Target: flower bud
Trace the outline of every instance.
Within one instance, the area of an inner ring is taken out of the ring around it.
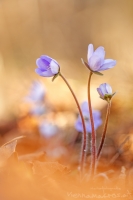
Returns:
[[[112,93],[112,89],[110,85],[106,83],[104,83],[100,85],[98,89],[97,87],[97,90],[99,94],[101,99],[108,101],[112,100],[111,99],[115,94],[116,93]]]
[[[35,72],[41,76],[46,77],[52,77],[58,74],[60,70],[60,67],[57,61],[46,55],[42,55],[41,57],[36,60],[36,64],[38,67],[39,68],[35,69]]]

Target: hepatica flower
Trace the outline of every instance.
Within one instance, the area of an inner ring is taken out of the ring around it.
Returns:
[[[58,130],[57,126],[47,121],[44,121],[40,123],[39,126],[39,130],[41,135],[46,138],[49,138],[55,135],[56,133],[57,135]]]
[[[36,64],[38,68],[34,70],[36,71],[35,72],[41,76],[46,77],[52,77],[58,74],[60,70],[60,67],[57,61],[46,55],[42,55],[41,57],[36,60]]]
[[[88,102],[84,102],[81,104],[81,108],[85,121],[86,129],[88,133],[91,133],[92,132],[91,129],[90,117],[88,105]],[[101,113],[99,111],[95,110],[93,110],[94,125],[95,129],[96,130],[102,123],[101,117]],[[75,124],[75,127],[78,132],[83,132],[83,130],[81,118],[79,115],[78,118]]]
[[[39,103],[44,101],[45,93],[46,93],[46,89],[45,89],[43,84],[39,81],[34,81],[32,84],[30,91],[28,96],[26,97],[25,98],[26,101],[34,103]]]
[[[39,116],[44,114],[45,112],[46,114],[46,109],[44,105],[45,104],[35,104],[30,110],[30,114],[33,115]]]
[[[112,89],[110,85],[106,83],[104,83],[100,85],[98,89],[97,87],[97,90],[99,94],[101,99],[108,101],[116,94],[114,93],[112,93]]]
[[[104,47],[101,46],[99,47],[94,51],[94,49],[93,44],[89,44],[88,49],[87,57],[88,63],[87,63],[82,59],[83,64],[85,64],[91,71],[95,73],[96,72],[107,70],[114,67],[116,65],[116,61],[112,59],[105,59],[105,52]]]
[[[30,103],[29,114],[34,115],[41,115],[45,113],[46,111],[46,109],[44,103],[46,92],[46,90],[43,84],[39,81],[34,81],[31,86],[29,93],[24,99],[25,102],[28,103],[26,102]]]

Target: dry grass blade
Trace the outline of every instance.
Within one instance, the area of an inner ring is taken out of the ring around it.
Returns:
[[[110,161],[109,164],[111,164],[115,162],[115,161],[120,155],[123,151],[123,149],[122,149],[126,142],[129,141],[129,137],[130,136],[126,137],[124,141],[120,144],[119,148],[118,148],[116,153]]]

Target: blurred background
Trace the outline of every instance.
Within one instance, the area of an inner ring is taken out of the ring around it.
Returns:
[[[30,163],[41,161],[45,164],[50,161],[58,161],[63,165],[70,167],[74,166],[73,170],[78,170],[80,155],[82,133],[79,133],[75,128],[75,124],[78,114],[77,108],[70,92],[59,76],[53,83],[50,78],[39,77],[35,72],[36,64],[36,59],[43,55],[47,55],[58,61],[61,67],[62,74],[66,77],[76,94],[80,104],[87,99],[87,84],[89,73],[87,69],[81,62],[81,58],[87,61],[87,54],[88,44],[93,43],[95,49],[99,46],[104,46],[106,53],[106,58],[117,60],[117,65],[113,68],[103,72],[104,76],[93,75],[91,85],[92,104],[93,108],[101,111],[101,118],[104,123],[106,111],[106,102],[100,99],[96,89],[101,84],[106,82],[112,86],[113,90],[117,94],[113,97],[106,141],[102,152],[102,156],[98,166],[100,171],[115,170],[109,172],[109,177],[112,172],[115,183],[120,174],[125,174],[127,169],[131,175],[131,184],[132,186],[133,169],[133,85],[133,0],[28,0],[0,0],[0,145],[18,136],[24,135],[26,137],[18,141],[17,149],[18,159]],[[31,94],[31,86],[34,81],[40,81],[44,87],[39,90],[43,92],[43,98],[41,98],[41,103],[35,104],[36,93]],[[99,145],[103,126],[100,126],[97,131],[97,145]],[[89,169],[90,155],[90,140],[88,140],[89,147],[87,154],[87,170]],[[17,186],[19,181],[17,180],[14,185],[11,180],[10,185]],[[9,187],[8,177],[4,187]],[[18,177],[19,171],[16,170],[16,175],[10,177]],[[26,169],[22,169],[27,179]],[[18,164],[13,165],[13,171],[15,166],[23,164],[18,162]],[[6,168],[10,171],[9,167],[10,161]],[[1,149],[0,160],[3,155]],[[5,178],[1,179],[3,185]],[[40,188],[40,178],[38,186]],[[25,187],[30,188],[25,183]],[[7,199],[2,196],[1,199]],[[25,101],[27,98],[29,102]],[[46,173],[48,168],[46,166]]]
[[[107,82],[112,85],[114,91],[117,91],[117,94],[113,101],[118,101],[122,102],[121,107],[125,106],[129,106],[129,101],[132,101],[132,87],[133,67],[132,63],[133,59],[132,55],[133,45],[132,39],[133,23],[133,4],[132,0],[62,0],[22,0],[1,0],[0,3],[0,86],[0,118],[3,119],[12,118],[15,112],[18,112],[18,106],[22,100],[22,97],[27,93],[27,89],[30,85],[32,80],[37,79],[41,79],[47,87],[49,98],[52,104],[63,107],[64,102],[62,98],[68,95],[71,96],[65,104],[67,108],[76,109],[70,93],[60,78],[53,83],[52,84],[51,79],[41,78],[35,74],[34,70],[36,67],[35,61],[41,55],[45,54],[50,56],[57,60],[60,64],[62,73],[66,76],[78,96],[80,103],[87,98],[86,87],[88,76],[88,70],[81,64],[81,58],[86,59],[88,44],[92,43],[96,49],[99,46],[105,46],[106,58],[111,58],[117,60],[117,66],[110,70],[104,72],[104,76],[101,77],[94,75],[92,80],[93,108],[101,108],[101,106],[105,105],[103,101],[99,99],[98,95],[95,89],[102,83]],[[58,91],[55,88],[60,87]]]
[[[44,54],[56,59],[60,64],[62,72],[69,82],[74,90],[80,102],[87,100],[87,81],[89,72],[81,62],[81,58],[87,60],[87,52],[88,44],[92,43],[96,49],[99,46],[104,46],[106,53],[106,58],[117,60],[117,64],[113,69],[104,71],[104,77],[94,75],[91,84],[92,102],[93,108],[101,110],[105,119],[106,106],[106,102],[102,101],[97,93],[96,89],[100,84],[105,82],[109,83],[117,93],[112,102],[112,108],[109,127],[109,134],[117,135],[122,137],[122,141],[126,138],[128,134],[132,135],[133,129],[133,83],[133,43],[132,39],[133,31],[133,0],[55,0],[1,0],[0,3],[0,116],[3,132],[5,124],[22,116],[27,112],[23,100],[28,93],[30,87],[33,80],[41,80],[45,86],[47,91],[47,101],[59,114],[57,122],[61,126],[70,124],[71,128],[75,122],[77,111],[75,104],[67,87],[60,78],[56,79],[53,84],[50,78],[39,77],[35,72],[37,58]],[[62,113],[65,112],[66,119]]]

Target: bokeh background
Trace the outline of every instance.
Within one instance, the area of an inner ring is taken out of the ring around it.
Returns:
[[[95,88],[99,86],[102,82],[107,82],[112,85],[114,91],[117,91],[117,95],[114,100],[122,102],[121,107],[125,106],[129,106],[129,101],[132,101],[132,82],[133,72],[132,59],[133,61],[132,53],[133,45],[132,38],[133,22],[132,24],[133,14],[133,4],[132,0],[63,0],[22,0],[1,0],[0,3],[0,83],[0,115],[1,119],[11,118],[13,114],[18,109],[18,105],[26,93],[26,89],[30,86],[32,80],[40,78],[35,74],[34,70],[36,67],[35,62],[38,57],[43,54],[49,55],[55,59],[60,63],[62,72],[69,80],[78,96],[80,103],[87,98],[86,89],[86,85],[88,76],[88,72],[81,62],[81,58],[87,59],[86,58],[88,44],[93,43],[96,49],[100,45],[105,47],[106,54],[106,58],[112,58],[117,60],[117,66],[109,71],[105,71],[103,77],[94,76],[92,81],[93,105],[94,107],[99,108],[103,105],[96,92]],[[55,99],[51,102],[61,106],[64,102],[61,98],[57,98],[57,92],[60,97],[69,95],[69,92],[64,84],[61,80],[56,80],[54,84],[52,84],[50,79],[42,79],[46,85],[49,85],[48,90],[49,97]],[[70,99],[66,105],[74,109],[74,105],[70,94]],[[56,87],[60,87],[60,90],[56,91]]]
[[[98,168],[104,170],[114,169],[118,169],[118,173],[114,173],[114,180],[122,173],[124,175],[127,169],[133,177],[133,93],[133,16],[133,0],[0,0],[0,143],[1,145],[17,136],[26,135],[25,139],[18,143],[17,150],[19,156],[19,160],[31,160],[42,159],[41,155],[47,154],[45,161],[57,160],[63,164],[73,166],[77,169],[79,162],[81,143],[81,133],[79,136],[74,127],[78,112],[73,99],[63,80],[59,77],[53,82],[48,78],[39,77],[35,72],[37,58],[44,54],[48,55],[58,61],[61,67],[62,74],[64,75],[74,90],[80,103],[87,100],[87,83],[89,72],[85,66],[81,63],[81,58],[87,60],[87,52],[88,44],[92,43],[96,49],[99,46],[104,46],[106,53],[106,58],[117,60],[117,65],[112,69],[103,72],[104,76],[93,75],[91,85],[92,105],[94,109],[99,109],[102,114],[103,123],[104,122],[106,111],[106,102],[100,99],[96,89],[100,84],[106,82],[110,84],[116,94],[113,98],[107,135],[106,142],[103,149],[101,161]],[[24,99],[29,93],[29,91],[33,80],[39,80],[45,85],[47,97],[45,102],[48,106],[49,112],[42,117],[33,117],[27,115],[29,108]],[[59,134],[47,139],[39,135],[38,124],[44,117],[56,124],[59,128]],[[102,126],[97,131],[97,139],[98,145],[100,140],[102,131]],[[90,162],[90,151],[89,154],[87,162]]]
[[[57,109],[63,111],[71,111],[77,112],[77,109],[68,89],[60,78],[56,79],[54,83],[48,78],[39,77],[34,71],[36,67],[35,63],[37,58],[44,54],[51,56],[59,62],[61,67],[62,72],[68,80],[73,88],[80,102],[87,100],[87,81],[89,73],[87,69],[81,64],[81,58],[86,59],[88,44],[92,43],[96,49],[99,46],[105,46],[106,58],[111,58],[117,60],[117,64],[113,69],[105,71],[103,77],[94,75],[91,85],[92,101],[93,108],[104,110],[107,104],[99,98],[96,89],[100,84],[105,82],[109,83],[117,93],[112,102],[112,115],[113,132],[115,129],[122,130],[127,134],[131,131],[133,115],[133,95],[132,91],[133,87],[133,58],[132,54],[133,46],[132,38],[133,28],[133,4],[132,0],[65,0],[17,0],[1,0],[0,3],[0,116],[1,122],[11,120],[18,117],[24,109],[23,99],[27,94],[33,80],[42,80],[47,89],[47,101]],[[72,117],[71,124],[75,123]]]

